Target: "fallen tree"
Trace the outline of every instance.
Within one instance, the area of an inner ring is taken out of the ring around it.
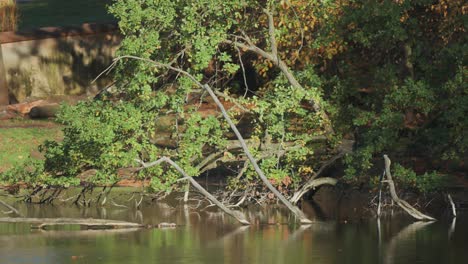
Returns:
[[[80,185],[85,188],[71,200],[86,207],[93,203],[105,205],[108,191],[102,191],[97,200],[87,198],[97,186],[112,186],[123,178],[143,181],[149,192],[185,190],[188,185],[180,186],[181,174],[194,177],[216,170],[230,171],[225,177],[228,186],[219,197],[224,199],[217,205],[239,206],[248,202],[264,203],[280,201],[304,223],[311,222],[295,204],[306,193],[325,184],[333,185],[337,181],[332,178],[323,178],[325,169],[341,158],[339,149],[340,139],[336,137],[313,69],[304,67],[296,68],[286,55],[290,52],[281,50],[279,31],[283,18],[295,20],[296,16],[284,17],[283,8],[266,2],[264,8],[255,1],[250,5],[236,1],[213,1],[206,5],[196,2],[185,8],[186,2],[174,4],[163,0],[162,5],[118,2],[110,9],[124,21],[133,10],[151,11],[155,21],[147,21],[138,14],[134,14],[139,23],[121,24],[121,30],[127,35],[118,57],[103,74],[116,69],[115,86],[104,90],[91,101],[82,102],[75,106],[65,106],[58,115],[58,121],[64,125],[64,140],[60,142],[47,142],[41,146],[46,161],[31,165],[25,172],[8,174],[7,181],[22,181],[35,187],[28,197],[37,197],[39,202],[50,202],[57,199],[57,189]],[[162,156],[180,167],[151,166],[141,170],[135,170],[134,158],[147,162],[158,160]],[[261,31],[237,17],[247,10],[259,16]],[[268,63],[261,72],[267,74],[256,85],[248,80],[256,69],[255,63]],[[217,204],[216,199],[204,193],[208,201]],[[194,15],[198,12],[204,13],[206,17]],[[191,178],[192,187],[196,181]]]

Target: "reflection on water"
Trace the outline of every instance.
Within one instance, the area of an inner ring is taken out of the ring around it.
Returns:
[[[253,226],[241,226],[230,217],[216,211],[199,211],[186,205],[176,203],[170,203],[143,204],[142,209],[112,207],[102,208],[88,208],[69,206],[46,206],[18,204],[14,205],[27,217],[85,217],[104,218],[129,221],[155,225],[161,222],[174,222],[181,226],[175,229],[81,230],[77,227],[68,227],[45,231],[33,230],[26,224],[0,224],[0,263],[191,263],[285,263],[289,264],[304,263],[450,263],[468,263],[468,216],[459,214],[456,225],[451,219],[431,223],[413,222],[409,217],[403,216],[380,220],[370,217],[349,217],[337,212],[320,209],[319,215],[314,213],[315,204],[304,210],[318,222],[307,226],[294,225],[293,217],[282,209],[275,206],[260,208],[252,208],[245,211]]]

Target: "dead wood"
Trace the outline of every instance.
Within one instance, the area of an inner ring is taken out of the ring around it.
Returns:
[[[405,211],[410,215],[416,219],[418,220],[429,221],[435,221],[436,219],[422,213],[418,210],[405,201],[399,198],[396,192],[395,184],[394,184],[390,170],[391,161],[386,154],[385,156],[384,154],[385,166],[385,174],[387,178],[386,182],[389,184],[390,192],[393,201]]]
[[[137,223],[122,221],[104,219],[82,218],[22,218],[24,217],[18,218],[4,217],[0,218],[0,222],[7,223],[27,223],[35,225],[34,227],[42,229],[48,226],[67,225],[78,225],[86,227],[91,229],[114,228],[141,228],[145,227],[144,225]]]
[[[323,185],[328,185],[335,186],[338,181],[337,179],[328,177],[323,177],[321,178],[313,179],[309,181],[301,187],[301,189],[294,193],[293,197],[289,200],[294,204],[296,204],[302,197],[304,195],[311,190],[313,190]]]
[[[457,216],[455,203],[454,203],[452,198],[450,194],[447,194],[448,199],[451,206],[452,212],[453,217],[456,218]]]
[[[337,181],[336,179],[327,177],[322,178],[318,178],[326,168],[327,168],[347,153],[344,151],[340,151],[340,152],[322,165],[317,172],[313,173],[313,174],[310,178],[299,190],[295,192],[290,200],[295,205],[302,197],[304,195],[311,190],[315,189],[323,185],[332,185],[332,186],[336,185]]]
[[[245,225],[251,225],[246,219],[244,215],[240,212],[234,211],[228,208],[223,204],[217,200],[214,196],[207,191],[197,182],[190,176],[176,163],[167,157],[163,157],[151,163],[145,163],[140,160],[136,160],[144,167],[142,168],[147,168],[159,165],[164,162],[169,164],[177,170],[185,179],[189,180],[192,185],[201,193],[212,202],[218,206],[222,210],[236,219],[241,223]]]
[[[17,209],[6,203],[1,200],[0,199],[0,204],[4,206],[5,207],[10,210],[10,213],[14,213],[19,216],[23,216],[22,215]]]

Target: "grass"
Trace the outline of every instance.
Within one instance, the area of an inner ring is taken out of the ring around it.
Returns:
[[[65,26],[78,25],[90,22],[108,22],[115,21],[115,18],[107,12],[107,6],[114,2],[111,0],[32,0],[34,1],[22,2],[17,3],[19,16],[18,27],[19,30],[31,29],[40,27],[53,26]]]
[[[11,121],[2,121],[0,128],[0,172],[7,170],[17,164],[20,164],[30,156],[40,159],[40,155],[36,148],[46,140],[60,140],[62,137],[61,127],[53,122],[47,121],[34,121],[30,120],[24,121],[13,120]]]

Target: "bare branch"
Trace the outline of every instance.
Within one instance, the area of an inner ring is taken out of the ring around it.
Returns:
[[[155,161],[148,163],[142,161],[137,159],[136,161],[140,163],[143,168],[147,168],[159,165],[164,162],[169,164],[173,167],[182,175],[189,180],[192,185],[206,197],[212,202],[225,212],[230,215],[236,219],[241,223],[245,225],[249,225],[250,224],[242,213],[233,211],[225,206],[220,202],[211,194],[207,191],[196,181],[190,176],[176,163],[167,157],[162,157]]]
[[[339,159],[344,156],[345,152],[341,150],[341,152],[334,156],[329,160],[323,164],[322,165],[317,172],[313,174],[310,178],[298,191],[294,193],[293,197],[289,200],[294,204],[297,203],[301,198],[302,196],[312,189],[314,189],[320,186],[325,184],[334,185],[336,184],[337,180],[333,178],[321,178],[317,179],[323,172],[323,171]],[[325,179],[326,180],[321,180],[321,179]]]
[[[337,179],[328,177],[323,177],[321,178],[309,180],[306,184],[305,183],[299,191],[295,192],[293,196],[290,200],[293,204],[296,204],[302,197],[304,195],[309,191],[313,189],[315,189],[323,185],[329,185],[334,186],[338,182]]]
[[[435,221],[435,219],[434,218],[424,214],[410,205],[410,204],[403,200],[399,198],[396,192],[395,185],[392,179],[392,176],[390,170],[391,161],[386,154],[385,156],[384,154],[385,164],[385,172],[387,179],[387,181],[386,181],[389,185],[390,189],[390,193],[392,197],[393,201],[394,201],[404,210],[409,214],[416,219],[420,220],[431,221]]]
[[[450,203],[452,210],[453,217],[456,218],[457,216],[455,203],[454,203],[452,198],[450,194],[447,194],[448,199]]]
[[[1,200],[0,199],[0,204],[7,208],[12,212],[19,216],[23,216],[22,215],[17,209],[10,205],[6,203]]]

